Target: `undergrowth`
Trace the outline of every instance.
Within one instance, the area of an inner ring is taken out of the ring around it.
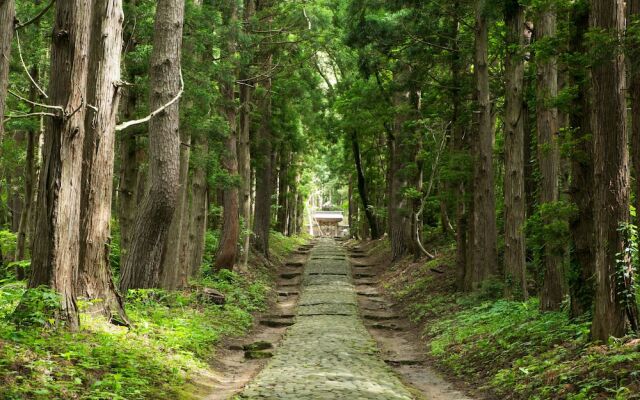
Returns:
[[[640,399],[640,339],[629,337],[602,345],[592,344],[589,339],[589,319],[571,321],[565,312],[540,313],[538,300],[533,298],[525,302],[490,299],[489,293],[497,288],[488,287],[476,294],[463,294],[455,292],[454,254],[445,250],[437,259],[424,263],[399,263],[387,272],[385,288],[405,309],[412,321],[423,326],[423,336],[426,342],[426,351],[440,368],[492,393],[499,399],[560,399],[577,400],[600,399]]]
[[[205,266],[202,278],[194,282],[188,290],[171,292],[162,290],[131,290],[126,297],[126,310],[133,325],[130,329],[109,324],[104,319],[81,313],[81,331],[71,332],[48,323],[46,307],[56,307],[57,298],[55,293],[42,289],[25,290],[25,284],[9,277],[0,280],[0,398],[9,400],[28,399],[188,399],[193,397],[189,385],[191,379],[205,373],[209,361],[215,357],[215,346],[223,337],[243,335],[253,324],[252,312],[264,310],[267,304],[271,281],[268,271],[255,267],[250,279],[227,270],[212,274]],[[297,246],[302,239],[277,237],[272,241],[280,247],[273,252],[280,258]],[[221,306],[208,303],[201,293],[204,287],[216,289],[225,294],[226,304]],[[15,319],[15,307],[22,300],[21,312],[25,314]]]

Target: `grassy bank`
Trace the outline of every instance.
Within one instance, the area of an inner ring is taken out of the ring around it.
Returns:
[[[589,317],[582,320],[570,320],[565,312],[540,313],[536,297],[524,302],[500,300],[493,298],[502,289],[497,285],[489,285],[476,293],[469,295],[455,293],[454,249],[442,247],[436,260],[414,263],[407,261],[396,265],[387,272],[385,288],[404,308],[409,317],[421,327],[427,353],[438,367],[446,373],[484,389],[499,399],[565,399],[574,400],[597,399],[640,399],[640,339],[629,337],[602,345],[592,344],[589,339]]]
[[[260,265],[252,265],[250,278],[228,271],[215,273],[205,270],[202,278],[195,282],[189,290],[170,292],[159,290],[138,290],[130,292],[126,300],[126,309],[134,327],[130,329],[109,324],[102,319],[83,313],[80,332],[71,333],[63,329],[47,328],[46,308],[55,306],[56,296],[48,291],[32,291],[32,307],[20,320],[29,322],[28,326],[15,324],[11,317],[15,307],[25,292],[24,283],[7,278],[0,282],[0,399],[189,399],[188,381],[207,368],[209,362],[215,355],[215,346],[223,337],[243,335],[253,324],[252,313],[265,309],[271,294],[272,278],[270,269]],[[305,240],[299,238],[288,238],[275,233],[272,238],[275,258],[282,258]],[[208,303],[201,293],[203,287],[214,288],[225,294],[227,302],[223,307]]]

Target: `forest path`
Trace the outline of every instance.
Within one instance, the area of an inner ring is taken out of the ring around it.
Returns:
[[[302,289],[294,325],[289,328],[285,338],[268,364],[245,389],[239,398],[254,399],[352,399],[405,400],[415,398],[395,374],[381,359],[375,342],[367,330],[358,312],[358,301],[350,265],[347,259],[345,249],[332,240],[321,240],[311,251],[310,259],[303,274]]]

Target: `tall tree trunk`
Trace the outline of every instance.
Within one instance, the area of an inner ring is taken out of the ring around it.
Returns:
[[[301,195],[299,190],[300,182],[300,176],[299,172],[296,172],[294,183],[290,187],[290,191],[288,200],[287,215],[287,236],[293,236],[299,234],[296,224],[297,211],[298,203],[298,199]]]
[[[415,143],[413,143],[413,130],[406,124],[415,115],[412,109],[412,93],[408,88],[410,80],[411,70],[409,65],[402,65],[394,76],[394,82],[397,86],[393,98],[393,104],[396,109],[393,127],[394,146],[389,149],[392,153],[390,167],[391,191],[389,200],[390,212],[389,235],[391,243],[392,258],[395,262],[408,253],[413,253],[412,214],[412,207],[403,190],[413,182],[411,168],[414,158]]]
[[[56,14],[52,38],[51,69],[50,96],[50,104],[63,107],[64,114],[47,120],[43,156],[43,165],[40,172],[37,217],[32,260],[32,273],[29,283],[31,289],[45,284],[61,294],[61,307],[58,319],[66,322],[71,329],[77,328],[79,323],[75,295],[75,278],[78,273],[80,212],[81,202],[80,193],[82,169],[82,149],[85,133],[84,127],[87,93],[86,93],[91,13],[91,0],[70,0],[55,3]]]
[[[452,89],[450,91],[452,106],[451,122],[453,137],[453,148],[456,153],[461,153],[468,150],[468,139],[464,129],[460,120],[460,115],[462,106],[461,83],[462,60],[459,46],[460,4],[459,0],[454,0],[452,7],[451,31],[450,36],[451,55],[450,62]],[[468,218],[466,192],[464,179],[456,180],[454,190],[456,206],[456,266],[457,274],[456,285],[459,290],[466,289],[464,284],[466,272],[468,268]]]
[[[526,281],[525,244],[524,226],[526,209],[524,188],[524,123],[523,119],[524,83],[524,58],[523,49],[525,42],[524,33],[525,27],[524,8],[519,4],[519,0],[505,0],[505,23],[507,31],[506,46],[507,50],[505,65],[505,170],[504,183],[505,205],[505,252],[504,259],[505,281],[505,297],[510,298],[526,299],[528,295]]]
[[[348,214],[349,236],[350,239],[357,239],[357,233],[355,229],[356,215],[357,204],[354,198],[353,176],[350,174],[348,184]]]
[[[29,226],[34,211],[36,176],[36,163],[39,133],[36,129],[31,128],[27,133],[26,155],[25,160],[24,193],[24,208],[19,225],[16,241],[16,247],[15,260],[19,261],[26,259],[27,241]],[[39,70],[36,64],[30,68],[30,74],[36,82],[39,80]],[[29,97],[31,101],[36,101],[37,95],[37,89],[32,85]],[[26,279],[23,267],[18,267],[16,273],[17,279]],[[35,107],[32,105],[30,113],[35,111]]]
[[[191,136],[188,129],[183,129],[180,133],[181,138],[180,155],[179,189],[176,207],[164,246],[160,276],[160,284],[162,288],[172,290],[180,288],[183,281],[182,276],[185,275],[181,272],[186,268],[186,264],[182,264],[180,258],[182,249],[183,235],[188,235],[188,231],[183,231],[184,225],[184,220],[188,220],[189,216],[185,214],[185,205],[188,201],[189,165]]]
[[[629,199],[630,195],[629,166],[627,143],[628,135],[626,130],[625,73],[624,55],[618,52],[614,48],[592,61],[593,108],[595,122],[593,127],[594,145],[594,165],[595,187],[594,208],[596,232],[596,298],[593,322],[591,334],[594,340],[607,341],[610,336],[619,337],[625,335],[627,316],[633,328],[637,328],[637,306],[633,289],[634,271],[629,254],[625,253],[628,237],[620,229],[620,225],[629,222]],[[592,7],[590,24],[592,29],[605,31],[618,39],[624,28],[624,0],[591,0]]]
[[[271,218],[271,200],[273,188],[272,177],[272,144],[273,136],[271,130],[271,78],[266,78],[263,83],[263,87],[265,95],[261,102],[261,123],[258,132],[259,135],[257,145],[258,151],[256,169],[255,209],[254,220],[254,246],[257,251],[269,258],[269,238]],[[264,68],[267,72],[271,69],[272,61],[272,55],[268,53]]]
[[[122,300],[114,286],[109,259],[110,247],[110,236],[116,118],[120,96],[119,84],[120,78],[120,59],[123,40],[122,35],[123,13],[121,0],[110,0],[94,5],[92,12],[92,32],[89,56],[89,71],[92,81],[87,90],[87,101],[97,108],[86,112],[82,173],[80,227],[80,243],[78,281],[75,293],[80,297],[103,300],[95,303],[95,308],[109,319],[114,314],[126,320]]]
[[[242,265],[246,268],[248,261],[251,237],[250,230],[252,228],[251,213],[251,170],[250,137],[253,87],[252,82],[247,81],[250,74],[248,65],[242,65],[240,71],[240,78],[245,84],[239,86],[240,105],[240,112],[238,132],[238,173],[240,177],[240,215],[244,224],[243,247],[243,254]],[[255,5],[254,0],[244,0],[244,10],[243,17],[245,29],[251,29],[251,19],[255,11]]]
[[[19,229],[19,225],[22,212],[23,214],[23,200],[20,195],[20,190],[17,184],[12,184],[12,176],[17,179],[22,172],[17,164],[10,172],[9,170],[7,175],[8,195],[7,202],[11,211],[10,228],[11,232],[17,233]],[[14,134],[14,143],[19,147],[21,147],[24,141],[24,131],[16,131]],[[14,254],[9,254],[9,258],[12,262]]]
[[[552,204],[558,201],[559,191],[559,170],[560,166],[558,140],[558,112],[555,106],[551,104],[558,95],[558,83],[557,56],[550,54],[536,53],[537,75],[536,105],[538,144],[538,156],[541,179],[540,190],[540,205]],[[543,258],[543,281],[540,296],[540,306],[542,310],[559,310],[564,296],[564,274],[562,269],[563,247],[552,239],[545,243]],[[549,41],[556,35],[556,12],[554,6],[550,5],[540,12],[536,32],[539,41]],[[553,222],[543,215],[543,223],[548,224]]]
[[[143,148],[136,138],[144,133],[142,127],[132,127],[118,134],[120,157],[120,163],[117,212],[120,231],[120,245],[122,261],[127,255],[130,245],[130,233],[135,222],[135,214],[139,205],[138,180],[145,153]],[[122,115],[125,120],[133,120],[136,115],[136,109],[138,101],[138,94],[134,87],[125,88],[121,103],[122,107]],[[124,30],[126,40],[123,53],[129,53],[135,50],[136,45],[134,28]],[[136,0],[125,0],[125,5],[131,8],[135,7]],[[136,79],[136,75],[132,74],[126,78],[133,83]],[[126,23],[124,27],[132,27],[136,24]],[[126,54],[121,57],[125,58]]]
[[[0,2],[0,118],[4,119],[7,91],[9,80],[9,71],[11,56],[11,52],[15,21],[15,5],[14,0],[4,0]],[[4,123],[0,120],[0,143],[4,137]]]
[[[477,108],[474,146],[473,179],[474,184],[471,229],[471,261],[466,280],[470,288],[477,288],[483,281],[497,274],[497,239],[495,194],[494,189],[493,153],[494,131],[492,123],[489,85],[488,52],[488,30],[486,0],[476,0],[475,7],[476,22],[475,27],[475,41],[474,64]]]
[[[131,288],[149,288],[158,286],[162,251],[175,210],[179,191],[180,147],[179,124],[179,102],[175,102],[158,115],[152,118],[149,124],[149,171],[150,187],[138,213],[131,235],[130,249],[125,256],[120,285],[123,292]],[[180,60],[184,11],[184,0],[159,0],[157,4],[154,31],[154,41],[150,64],[150,109],[156,109],[166,104],[178,94],[181,84]]]
[[[290,186],[289,185],[289,176],[290,153],[286,147],[286,145],[283,141],[281,151],[279,155],[278,186],[278,203],[276,225],[276,230],[286,235],[287,234],[288,220],[287,221],[288,213],[288,199]]]
[[[198,275],[203,260],[209,201],[208,202],[207,167],[208,147],[208,139],[205,135],[199,134],[195,139],[195,147],[194,152],[198,161],[194,166],[192,185],[192,195],[190,232],[189,236],[191,244],[190,255],[190,277],[194,277]]]
[[[633,169],[633,173],[635,180],[635,196],[636,220],[633,222],[640,227],[640,41],[634,34],[627,38],[629,46],[627,51],[629,70],[629,89],[631,100],[631,158]],[[628,17],[627,26],[640,20],[640,0],[627,0]]]
[[[238,177],[238,158],[237,141],[238,141],[236,100],[235,91],[235,78],[238,74],[235,62],[227,73],[230,77],[221,84],[224,101],[224,110],[228,126],[228,132],[225,141],[225,149],[221,159],[223,167],[234,183],[224,188],[223,195],[223,222],[219,244],[214,265],[215,269],[233,269],[238,257],[238,242],[240,233],[239,206],[239,189],[235,182]],[[226,53],[231,61],[235,59],[237,43],[237,1],[232,1],[229,6],[228,24],[231,30],[227,39]]]
[[[131,128],[131,131],[128,130],[120,133],[120,170],[118,204],[118,220],[120,228],[120,246],[122,259],[125,258],[129,251],[131,239],[131,231],[135,222],[135,214],[139,204],[138,199],[145,194],[143,189],[141,194],[139,188],[144,189],[145,185],[139,185],[140,178],[143,173],[142,169],[142,165],[145,159],[145,152],[138,140],[135,128]],[[123,114],[124,118],[130,119],[134,116],[133,110],[135,102],[134,94],[128,92],[125,96],[124,100],[126,104],[124,113]]]
[[[361,153],[358,138],[356,131],[352,131],[350,136],[351,136],[352,147],[355,163],[357,175],[357,181],[358,191],[369,227],[371,239],[375,240],[379,239],[380,235],[378,228],[378,224],[373,213],[372,205],[370,203],[368,195],[367,182],[364,173],[361,157]]]
[[[581,316],[592,309],[594,296],[593,277],[595,273],[594,261],[595,257],[594,241],[593,188],[594,184],[593,169],[593,149],[590,99],[590,85],[587,68],[579,57],[579,65],[570,65],[572,84],[579,89],[573,102],[570,117],[570,123],[573,130],[573,138],[576,144],[571,159],[571,181],[569,192],[571,199],[578,209],[578,215],[571,221],[570,225],[574,246],[574,256],[572,262],[574,270],[569,286],[571,303],[570,312],[572,317]],[[570,41],[571,52],[578,54],[586,54],[585,35],[589,28],[589,14],[588,7],[583,3],[576,3],[572,12],[572,21],[575,28]]]
[[[389,237],[391,244],[392,261],[398,261],[408,252],[408,243],[412,237],[405,235],[406,222],[403,217],[406,212],[406,203],[403,199],[402,189],[405,185],[404,180],[399,176],[402,174],[400,165],[402,156],[399,153],[398,135],[396,135],[395,146],[392,147],[393,154],[391,158],[391,185],[389,201]]]
[[[297,197],[296,214],[295,222],[296,232],[297,234],[301,233],[303,225],[304,211],[305,211],[304,206],[304,197],[303,195],[299,193]]]
[[[193,201],[192,189],[193,182],[190,176],[187,179],[187,187],[183,189],[184,191],[184,198],[182,206],[182,225],[179,245],[178,264],[180,266],[177,272],[176,285],[177,289],[185,288],[189,286],[189,281],[192,272],[191,259],[191,252],[193,251],[194,245],[193,241],[191,238],[191,226],[193,221],[191,216]],[[189,170],[187,165],[187,175],[189,175]]]

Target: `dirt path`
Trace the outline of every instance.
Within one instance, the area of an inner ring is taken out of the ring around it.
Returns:
[[[411,325],[394,307],[393,302],[384,297],[378,288],[379,284],[378,278],[385,266],[373,264],[364,251],[355,248],[349,251],[349,260],[352,265],[359,306],[363,320],[368,331],[377,343],[382,358],[401,378],[410,389],[415,398],[433,400],[471,400],[471,398],[459,391],[428,365],[427,361],[423,355],[425,351],[418,334]]]
[[[294,326],[290,327],[282,344],[267,366],[243,392],[240,398],[255,399],[295,399],[300,400],[347,399],[407,400],[412,398],[411,394],[378,356],[375,343],[366,330],[358,314],[357,296],[345,250],[332,240],[322,240],[311,251],[310,261],[304,271],[302,291]]]
[[[312,245],[302,247],[287,259],[283,266],[278,271],[278,279],[276,283],[277,297],[277,302],[273,304],[268,314],[259,316],[258,323],[251,333],[247,336],[229,341],[216,352],[215,360],[212,365],[213,370],[199,379],[197,392],[206,400],[226,400],[231,398],[242,390],[258,373],[266,364],[270,356],[277,350],[288,327],[293,324],[293,319],[298,301],[303,267],[307,262]]]
[[[275,316],[262,318],[263,328],[240,344],[233,344],[218,369],[227,372],[217,379],[208,400],[228,399],[244,388],[238,396],[242,399],[265,399],[326,400],[350,399],[402,400],[417,399],[442,400],[471,400],[455,390],[425,364],[416,340],[376,289],[376,272],[360,261],[364,253],[352,250],[350,264],[346,248],[331,240],[320,240],[311,251],[305,267],[302,258],[290,264],[280,275],[279,290],[283,297]],[[265,367],[264,361],[247,361],[244,356],[248,350],[258,357],[265,355],[270,357]]]

